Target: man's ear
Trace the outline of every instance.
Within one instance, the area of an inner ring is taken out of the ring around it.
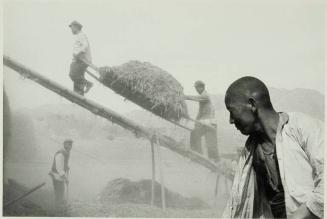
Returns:
[[[251,110],[253,113],[257,112],[257,104],[255,99],[251,97],[250,97],[248,101],[249,106],[250,104]]]

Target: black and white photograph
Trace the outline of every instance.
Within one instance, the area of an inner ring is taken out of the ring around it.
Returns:
[[[83,217],[124,218],[272,218],[309,219],[324,218],[325,76],[326,2],[321,0],[79,0],[2,0],[3,105],[2,217]]]

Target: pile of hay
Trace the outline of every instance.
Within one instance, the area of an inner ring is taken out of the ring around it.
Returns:
[[[129,204],[127,203],[135,204],[150,205],[151,201],[151,180],[145,179],[138,181],[131,181],[128,179],[122,178],[118,178],[109,182],[100,195],[100,201],[105,205]],[[179,194],[169,190],[165,187],[166,203],[166,207],[174,209],[187,209],[191,210],[198,209],[208,209],[209,207],[207,203],[196,197],[185,197]],[[161,184],[155,181],[154,192],[155,194],[154,205],[161,208]]]
[[[155,66],[148,62],[130,61],[120,66],[108,67],[103,67],[99,69],[101,82],[106,86],[110,88],[127,99],[159,116],[169,120],[179,121],[183,118],[188,118],[187,108],[184,97],[183,88],[180,83],[167,72]]]

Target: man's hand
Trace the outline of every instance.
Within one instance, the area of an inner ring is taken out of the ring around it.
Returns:
[[[289,218],[290,219],[318,219],[318,217],[311,212],[307,207],[306,204],[302,204]]]
[[[187,100],[198,102],[208,101],[208,99],[209,98],[200,96],[196,95],[198,96],[188,95],[184,95],[184,98]]]

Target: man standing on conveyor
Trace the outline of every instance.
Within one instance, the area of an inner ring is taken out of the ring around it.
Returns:
[[[72,62],[70,66],[70,73],[69,75],[72,80],[74,83],[74,92],[75,92],[83,96],[85,92],[86,93],[90,90],[93,85],[92,83],[85,79],[85,72],[88,66],[88,65],[83,62],[82,60],[84,60],[91,63],[92,62],[91,55],[90,46],[87,37],[82,31],[82,26],[83,25],[76,21],[74,21],[68,26],[70,27],[72,32],[75,37],[73,48],[73,58]]]
[[[196,90],[199,95],[195,96],[185,95],[185,99],[188,100],[194,101],[199,103],[199,110],[196,119],[199,122],[195,124],[195,127],[190,136],[190,143],[191,149],[201,154],[203,153],[202,150],[201,139],[204,135],[208,154],[208,158],[218,162],[219,158],[217,140],[217,130],[216,132],[217,125],[215,117],[215,112],[214,107],[209,96],[209,95],[205,89],[205,83],[201,81],[196,81],[194,85]]]

